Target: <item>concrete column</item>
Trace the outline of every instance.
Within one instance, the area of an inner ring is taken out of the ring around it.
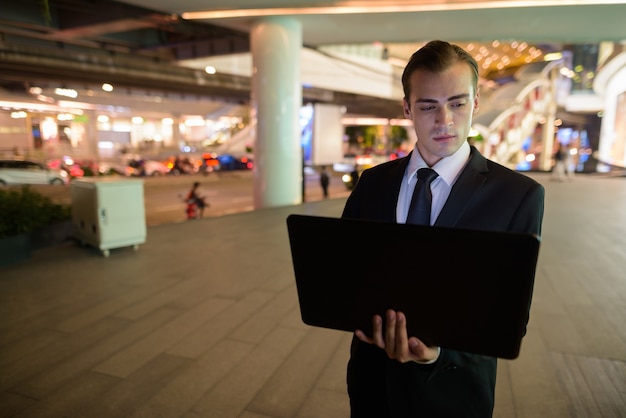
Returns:
[[[100,152],[98,146],[97,113],[93,110],[86,110],[85,113],[86,117],[85,132],[85,137],[84,139],[86,148],[86,152],[89,158],[99,162],[100,160]]]
[[[167,148],[171,148],[174,147],[178,152],[180,149],[182,135],[181,134],[181,119],[180,114],[173,114],[172,117],[173,121],[172,130],[172,135],[171,142],[167,144]]]
[[[300,78],[300,57],[302,45],[302,27],[298,20],[287,17],[272,17],[262,19],[255,23],[250,33],[253,71],[251,101],[252,99],[252,122],[256,128],[256,142],[254,148],[254,209],[300,204],[302,200],[302,163],[301,138],[299,122],[299,111],[302,104],[302,90]]]

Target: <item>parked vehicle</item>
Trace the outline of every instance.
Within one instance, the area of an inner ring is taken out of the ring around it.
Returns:
[[[129,167],[133,169],[130,173],[130,175],[135,176],[158,176],[168,174],[170,170],[168,166],[164,163],[155,160],[151,160],[135,159],[128,162]]]
[[[199,172],[202,174],[207,175],[212,172],[219,171],[221,167],[220,162],[217,157],[217,154],[213,153],[204,153],[202,156],[202,162],[199,168]]]
[[[197,171],[194,165],[188,157],[182,158],[176,156],[168,161],[167,166],[169,169],[168,174],[173,175],[192,174]]]
[[[253,160],[247,156],[241,156],[241,157],[230,154],[204,153],[202,156],[202,164],[200,167],[200,173],[206,174],[216,171],[249,170],[253,168]]]
[[[130,176],[133,172],[134,169],[131,167],[122,163],[106,162],[100,162],[98,165],[98,175],[104,175],[102,176],[111,175],[115,175]]]
[[[84,177],[84,171],[77,162],[76,162],[70,157],[66,156],[62,158],[49,160],[46,164],[48,168],[55,170],[63,170],[67,172],[71,178]]]
[[[253,168],[253,160],[246,156],[239,157],[229,154],[219,154],[216,158],[219,162],[220,166],[220,170],[226,171],[227,170],[248,170]]]
[[[68,184],[70,176],[67,172],[63,170],[51,169],[38,162],[19,159],[13,160],[0,160],[0,185],[42,184],[46,184],[61,185]]]

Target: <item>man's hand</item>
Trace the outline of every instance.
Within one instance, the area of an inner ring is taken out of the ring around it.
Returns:
[[[383,332],[383,322],[380,315],[373,315],[373,336],[369,337],[360,330],[355,330],[355,335],[362,341],[371,344],[373,344],[386,351],[389,358],[394,359],[402,363],[411,361],[419,363],[430,363],[436,361],[439,355],[439,347],[427,347],[422,341],[415,337],[407,337],[406,318],[404,314],[390,309],[386,313],[386,325],[384,335]]]

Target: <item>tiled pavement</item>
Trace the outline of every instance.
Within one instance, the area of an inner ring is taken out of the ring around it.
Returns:
[[[214,218],[148,227],[147,242],[136,251],[126,248],[112,250],[108,259],[97,251],[71,242],[35,252],[29,261],[0,269],[0,417],[229,417],[262,418],[349,417],[344,376],[351,334],[309,327],[301,323],[293,278],[285,220],[293,212],[339,217],[345,197],[294,206],[259,210]],[[579,175],[571,182],[550,182],[547,174],[531,174],[546,186],[546,214],[529,329],[518,360],[500,360],[495,414],[497,418],[626,417],[626,179]]]

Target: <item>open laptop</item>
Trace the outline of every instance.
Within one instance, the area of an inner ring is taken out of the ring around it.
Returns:
[[[353,332],[360,329],[371,335],[371,317],[377,313],[383,315],[388,307],[406,313],[409,336],[416,336],[427,344],[479,354],[510,359],[518,357],[530,305],[540,241],[533,235],[390,223],[292,214],[286,219],[302,320],[309,325]]]

